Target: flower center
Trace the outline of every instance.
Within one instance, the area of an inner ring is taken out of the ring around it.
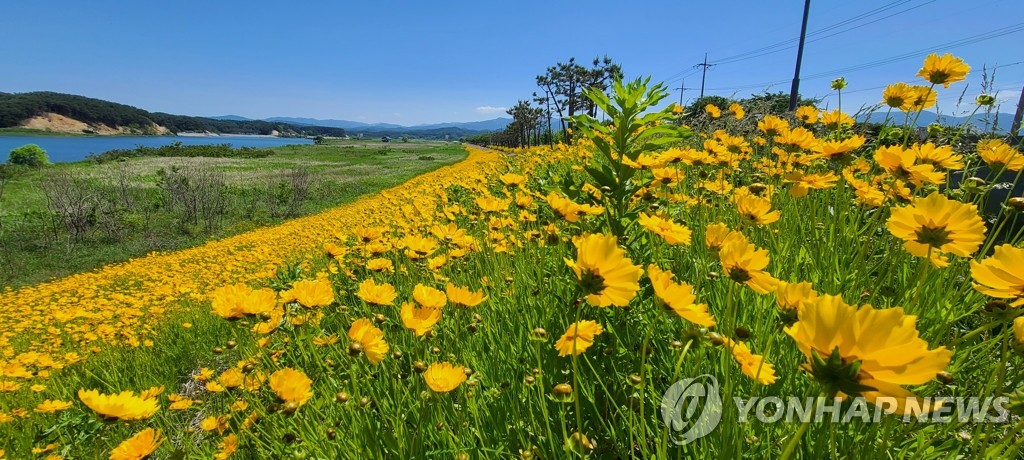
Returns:
[[[738,283],[744,283],[752,279],[749,273],[746,269],[739,267],[734,267],[729,269],[728,275],[730,279],[731,279]]]
[[[582,271],[579,283],[587,294],[597,294],[603,291],[605,287],[604,282],[604,277],[594,272],[587,270]]]
[[[928,226],[924,226],[916,231],[917,238],[916,242],[935,248],[939,248],[953,241],[950,237],[951,233],[944,227],[933,228]]]

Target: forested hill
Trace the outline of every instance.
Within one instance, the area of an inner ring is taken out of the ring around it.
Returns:
[[[0,93],[0,128],[10,128],[22,126],[34,118],[56,115],[74,120],[93,127],[100,126],[124,132],[146,134],[193,132],[207,132],[225,134],[256,134],[269,135],[275,133],[286,136],[345,136],[345,130],[341,128],[299,125],[280,122],[249,120],[224,120],[149,112],[132,106],[81,96],[51,92],[32,92],[28,93]]]

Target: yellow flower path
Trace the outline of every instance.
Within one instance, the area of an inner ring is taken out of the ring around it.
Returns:
[[[228,284],[265,280],[274,276],[278,266],[318,252],[324,243],[338,234],[347,235],[354,226],[393,222],[396,214],[412,206],[433,209],[441,188],[453,184],[464,185],[503,164],[502,156],[493,151],[467,146],[469,155],[462,161],[416,177],[400,185],[317,214],[179,251],[152,254],[65,278],[0,293],[0,378],[31,378],[33,370],[47,372],[82,359],[87,350],[98,351],[101,345],[143,346],[153,334],[160,318],[183,308],[186,300],[203,302],[215,288]]]

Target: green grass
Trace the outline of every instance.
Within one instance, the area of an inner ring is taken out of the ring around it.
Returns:
[[[0,199],[0,286],[18,286],[36,283],[144,255],[155,250],[173,250],[197,245],[211,239],[222,238],[263,226],[278,223],[286,219],[265,214],[233,215],[211,235],[199,229],[180,229],[175,227],[172,216],[157,217],[147,233],[116,242],[94,235],[71,245],[64,235],[55,235],[48,219],[46,197],[38,185],[47,172],[65,170],[72,171],[102,182],[114,181],[121,163],[111,162],[100,164],[85,161],[52,165],[45,170],[23,172],[8,182]],[[287,174],[295,167],[306,167],[322,182],[313,195],[302,205],[299,215],[307,215],[401,183],[417,175],[460,160],[466,155],[458,143],[429,142],[385,143],[360,140],[331,140],[327,145],[295,145],[272,148],[276,155],[255,159],[215,158],[134,158],[123,163],[130,173],[132,186],[157,193],[157,170],[183,165],[205,164],[225,173],[227,185],[234,190],[265,189],[288,179]]]
[[[0,128],[0,136],[86,136],[89,134],[81,133],[74,133],[60,132],[47,130],[26,128],[16,128]]]

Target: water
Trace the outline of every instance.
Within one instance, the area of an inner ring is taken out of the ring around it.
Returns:
[[[284,138],[264,136],[227,135],[223,136],[204,136],[200,137],[182,136],[66,136],[0,136],[0,162],[5,162],[11,150],[27,144],[36,144],[46,151],[51,163],[83,161],[89,153],[101,153],[116,149],[132,149],[139,145],[150,147],[157,147],[179,142],[188,145],[230,144],[234,147],[275,147],[285,145],[314,143],[312,139],[298,138]]]

